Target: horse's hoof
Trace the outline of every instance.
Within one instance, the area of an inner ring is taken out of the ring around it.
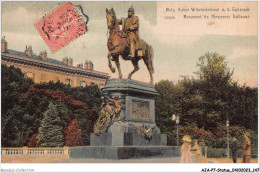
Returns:
[[[115,68],[111,68],[112,73],[115,73]]]

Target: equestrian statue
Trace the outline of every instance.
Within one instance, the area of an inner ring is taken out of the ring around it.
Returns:
[[[150,76],[150,84],[153,84],[153,75],[154,71],[153,64],[153,51],[152,47],[139,38],[139,18],[134,15],[134,8],[131,6],[128,10],[128,17],[126,18],[117,19],[115,12],[112,7],[110,10],[106,9],[107,26],[109,31],[109,35],[107,45],[109,52],[107,56],[110,70],[114,73],[116,69],[112,65],[111,60],[115,62],[119,75],[120,80],[122,77],[119,60],[119,55],[125,60],[131,60],[134,67],[133,71],[128,74],[128,79],[131,79],[132,75],[139,70],[138,60],[143,59],[146,66],[149,72]],[[119,25],[122,25],[122,30],[120,30]]]

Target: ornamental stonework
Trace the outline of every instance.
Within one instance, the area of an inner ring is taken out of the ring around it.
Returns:
[[[147,101],[142,101],[133,99],[132,102],[132,113],[131,118],[136,119],[149,119],[149,112],[150,108],[149,107],[149,102]]]

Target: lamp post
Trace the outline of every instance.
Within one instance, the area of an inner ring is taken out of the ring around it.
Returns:
[[[229,129],[228,131],[229,124],[229,120],[226,121],[227,133],[227,156],[229,159]]]
[[[179,146],[179,136],[178,129],[178,125],[180,121],[180,117],[177,115],[176,117],[175,114],[172,115],[172,120],[175,121],[176,121],[177,129],[177,146]]]
[[[178,115],[177,115],[176,119],[177,129],[177,146],[179,146],[179,136],[178,129],[178,125],[180,121],[180,119]]]

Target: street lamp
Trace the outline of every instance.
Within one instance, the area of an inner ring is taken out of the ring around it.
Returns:
[[[180,121],[180,117],[177,115],[176,117],[175,114],[172,115],[172,120],[175,121],[176,121],[177,129],[177,146],[179,146],[179,136],[178,129],[178,125]]]
[[[176,119],[177,129],[177,146],[179,146],[179,138],[178,129],[178,125],[180,121],[180,119],[178,115],[177,115]]]
[[[228,128],[230,124],[229,125],[229,120],[226,121],[227,133],[227,156],[229,159],[229,132]]]

